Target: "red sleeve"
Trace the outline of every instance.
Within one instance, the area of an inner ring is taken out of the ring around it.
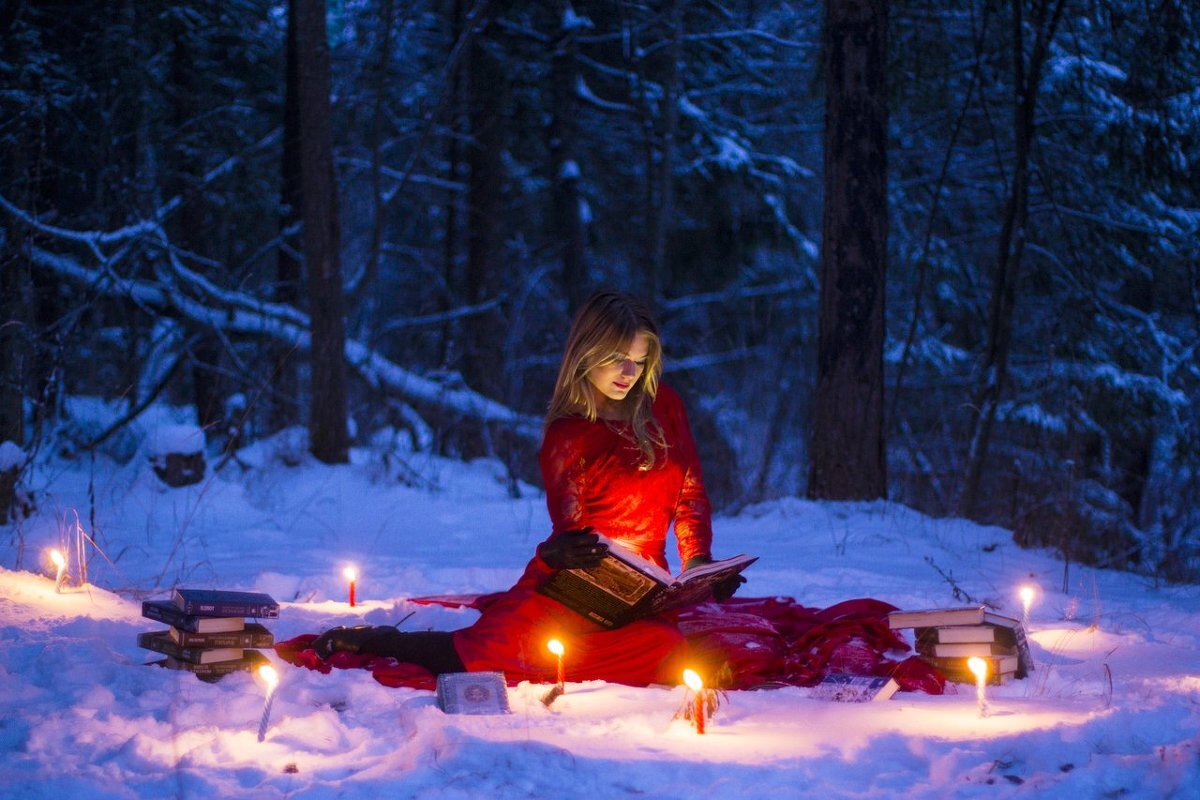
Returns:
[[[675,503],[674,526],[682,564],[696,556],[711,556],[712,535],[711,506],[704,487],[701,466],[682,400],[674,390],[662,384],[655,402],[655,416],[663,426],[669,446],[668,458],[677,462],[684,471],[681,488]]]

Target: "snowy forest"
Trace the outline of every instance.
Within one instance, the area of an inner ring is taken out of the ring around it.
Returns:
[[[393,431],[397,452],[500,459],[515,494],[535,476],[540,424],[572,312],[595,287],[619,288],[646,298],[663,325],[667,381],[685,396],[714,504],[727,511],[781,496],[851,499],[813,478],[861,448],[882,456],[856,500],[882,496],[935,516],[959,516],[1012,529],[1019,545],[1051,547],[1069,561],[1126,569],[1167,581],[1200,581],[1200,12],[1187,0],[1000,0],[800,3],[783,0],[251,0],[79,3],[15,0],[0,5],[0,464],[0,523],[16,523],[38,505],[36,473],[41,456],[129,460],[135,454],[123,428],[156,403],[190,407],[206,435],[211,470],[237,462],[239,448],[289,428],[303,429],[317,458],[336,464],[351,445]],[[87,396],[119,404],[123,414],[104,429],[71,417],[66,398]],[[831,89],[855,47],[880,54],[852,64],[873,102],[847,102]],[[864,369],[839,387],[822,377],[827,349],[853,355]],[[880,146],[852,133],[878,127]],[[21,550],[19,524],[7,544]]]

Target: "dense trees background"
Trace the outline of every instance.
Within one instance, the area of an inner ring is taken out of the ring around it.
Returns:
[[[665,327],[670,379],[688,398],[714,499],[728,508],[806,490],[815,392],[824,123],[823,10],[818,4],[681,0],[345,0],[327,5],[332,131],[351,435],[383,458],[404,458],[403,436],[418,450],[503,457],[515,477],[530,477],[540,415],[572,307],[593,286],[619,286],[652,298]],[[932,513],[961,513],[1012,527],[1021,541],[1174,580],[1200,577],[1200,266],[1196,173],[1200,154],[1200,19],[1185,0],[919,0],[889,4],[887,38],[887,268],[883,350],[888,496]],[[305,422],[312,405],[310,315],[317,313],[298,267],[304,255],[292,81],[311,50],[288,67],[288,4],[282,0],[88,4],[15,0],[0,7],[0,438],[21,445],[20,483],[34,487],[38,451],[132,457],[121,437],[73,425],[64,397],[100,395],[135,412],[157,397],[194,406],[215,448]]]

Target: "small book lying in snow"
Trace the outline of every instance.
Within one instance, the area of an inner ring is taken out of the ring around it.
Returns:
[[[841,702],[852,702],[857,703],[889,700],[898,690],[899,686],[893,678],[886,677],[840,674],[833,673],[825,676],[819,684],[805,688],[806,696],[813,699]]]
[[[713,585],[741,572],[758,558],[753,556],[740,555],[693,567],[674,576],[659,566],[637,555],[602,535],[599,540],[608,546],[608,553],[596,567],[559,569],[539,587],[539,591],[605,627],[615,628],[644,617],[710,599]]]
[[[506,682],[502,672],[461,672],[439,674],[437,681],[436,694],[438,707],[446,714],[468,714],[477,715],[509,713]]]

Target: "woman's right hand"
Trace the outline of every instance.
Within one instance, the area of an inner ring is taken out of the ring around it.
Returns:
[[[598,565],[609,551],[607,545],[599,541],[599,537],[590,526],[583,529],[566,531],[552,536],[537,547],[537,556],[553,569],[589,568]]]

